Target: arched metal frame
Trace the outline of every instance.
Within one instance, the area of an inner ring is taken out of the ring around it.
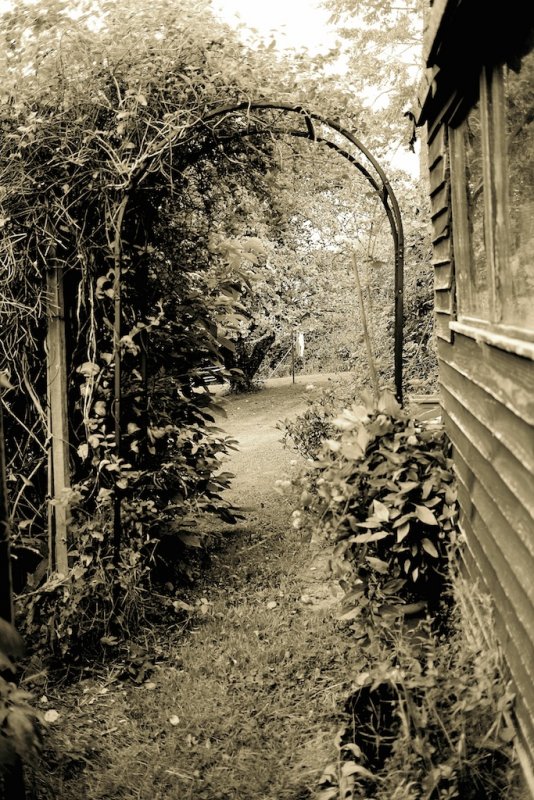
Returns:
[[[305,120],[306,130],[262,128],[245,128],[231,132],[230,137],[263,134],[292,135],[324,145],[337,152],[359,170],[369,183],[381,201],[389,221],[393,240],[395,261],[394,371],[396,396],[401,405],[403,398],[403,284],[404,262],[404,235],[399,205],[385,173],[373,155],[352,133],[333,121],[289,103],[265,101],[257,101],[224,105],[215,108],[198,121],[198,127],[213,136],[213,143],[223,140],[225,135],[217,137],[217,123],[211,127],[208,123],[218,120],[222,121],[230,115],[245,111],[249,116],[251,111],[270,110],[297,114]],[[113,221],[114,233],[112,245],[112,253],[114,264],[115,313],[114,332],[114,362],[115,374],[114,397],[115,439],[118,454],[120,453],[121,437],[120,411],[121,405],[121,352],[119,344],[121,336],[121,231],[125,213],[132,191],[139,186],[152,170],[158,151],[144,160],[131,176],[129,183],[118,203]],[[313,122],[324,125],[342,136],[362,153],[376,172],[378,179],[352,155],[333,141],[317,136]],[[121,534],[121,493],[116,490],[114,502],[114,533],[113,537],[114,559],[117,563],[120,554]],[[171,149],[185,142],[178,133],[169,143]]]
[[[262,128],[247,128],[241,131],[233,132],[230,136],[271,135],[287,135],[308,139],[313,142],[324,145],[337,152],[359,170],[370,184],[382,203],[390,225],[394,251],[394,376],[396,397],[401,405],[403,400],[403,327],[404,319],[403,304],[404,282],[404,234],[399,205],[396,197],[384,171],[377,160],[356,136],[337,123],[314,112],[310,112],[301,107],[286,103],[270,101],[256,101],[225,105],[216,108],[203,117],[202,123],[206,124],[214,120],[245,111],[249,114],[254,110],[275,110],[297,114],[304,118],[306,130]],[[334,142],[316,134],[314,121],[324,125],[342,136],[362,153],[377,173],[378,180],[352,155]]]

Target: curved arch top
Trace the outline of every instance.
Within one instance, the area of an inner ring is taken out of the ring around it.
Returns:
[[[276,110],[299,115],[305,122],[307,130],[261,129],[243,130],[237,134],[242,136],[265,133],[273,133],[296,136],[323,144],[337,152],[355,166],[370,184],[382,203],[390,224],[395,257],[394,282],[395,305],[394,312],[394,369],[395,391],[398,402],[403,403],[403,331],[404,251],[404,234],[399,204],[384,170],[371,152],[353,133],[334,121],[307,110],[300,105],[277,101],[259,100],[221,105],[204,115],[201,124],[243,111],[250,112],[254,110]],[[362,153],[377,173],[378,179],[374,178],[366,167],[353,156],[336,143],[316,134],[314,121],[324,125],[342,136]]]

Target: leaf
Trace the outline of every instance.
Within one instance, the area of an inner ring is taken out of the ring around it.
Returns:
[[[88,457],[89,451],[89,447],[88,443],[83,443],[78,446],[77,451],[78,456],[83,460],[84,460]]]
[[[397,418],[402,414],[402,409],[392,393],[386,389],[380,395],[378,403],[378,410],[381,412],[393,417]]]
[[[389,521],[389,510],[383,503],[378,500],[374,500],[373,503],[374,515],[378,520],[383,521]]]
[[[422,491],[421,493],[422,499],[427,499],[429,496],[433,486],[434,481],[433,478],[427,478],[429,479],[425,480],[422,486]]]
[[[432,511],[425,506],[415,505],[415,513],[418,519],[426,525],[433,526],[438,526],[439,524],[435,516]]]
[[[379,541],[391,535],[389,531],[382,530],[375,533],[369,533],[359,534],[355,536],[350,537],[349,542],[359,544],[363,544],[371,542]]]
[[[428,554],[434,558],[439,558],[439,553],[435,546],[427,537],[423,538],[421,543],[423,548]]]
[[[388,595],[397,593],[401,589],[406,585],[406,579],[400,578],[396,578],[389,581],[383,586],[383,590],[384,594]]]
[[[367,561],[373,569],[381,574],[387,574],[389,570],[389,565],[385,562],[380,559],[371,556],[367,556],[366,559]]]
[[[353,443],[347,444],[344,443],[341,447],[340,453],[346,458],[350,460],[357,460],[361,458],[363,454],[363,450],[361,448],[357,443]]]
[[[7,373],[1,372],[0,375],[0,388],[7,389],[12,389],[13,387],[10,382],[6,374]]]
[[[191,605],[184,601],[180,600],[175,600],[172,604],[174,608],[176,611],[183,610],[187,611],[192,612],[196,609]]]
[[[447,487],[445,494],[445,502],[449,505],[454,505],[457,499],[457,489],[453,487]]]
[[[403,540],[408,534],[410,530],[410,523],[408,522],[399,527],[397,530],[397,543],[401,543]]]
[[[335,618],[340,621],[347,621],[352,620],[359,616],[361,612],[361,606],[357,605],[346,611],[343,611],[337,614],[336,614]]]
[[[88,361],[79,366],[76,371],[82,375],[87,378],[96,376],[100,371],[100,367],[96,363]]]
[[[376,781],[376,776],[371,772],[367,769],[361,765],[354,762],[346,762],[343,766],[341,771],[342,776],[347,777],[351,775],[357,774],[367,779],[371,780]]]

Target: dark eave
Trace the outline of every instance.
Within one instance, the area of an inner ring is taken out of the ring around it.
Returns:
[[[448,114],[462,105],[468,107],[476,100],[480,71],[484,65],[490,66],[505,63],[517,69],[522,57],[534,47],[534,2],[530,0],[510,0],[493,3],[488,0],[435,0],[426,25],[424,48],[428,71],[419,100],[420,112],[418,123],[433,122],[447,109]]]

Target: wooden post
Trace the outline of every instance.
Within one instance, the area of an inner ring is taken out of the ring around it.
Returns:
[[[67,378],[63,282],[63,271],[62,266],[55,256],[54,248],[50,247],[48,251],[50,258],[47,268],[48,327],[46,340],[50,450],[49,455],[49,482],[51,490],[50,499],[52,503],[49,563],[50,572],[57,572],[66,576],[68,572],[68,507],[64,491],[70,488],[68,425]]]

